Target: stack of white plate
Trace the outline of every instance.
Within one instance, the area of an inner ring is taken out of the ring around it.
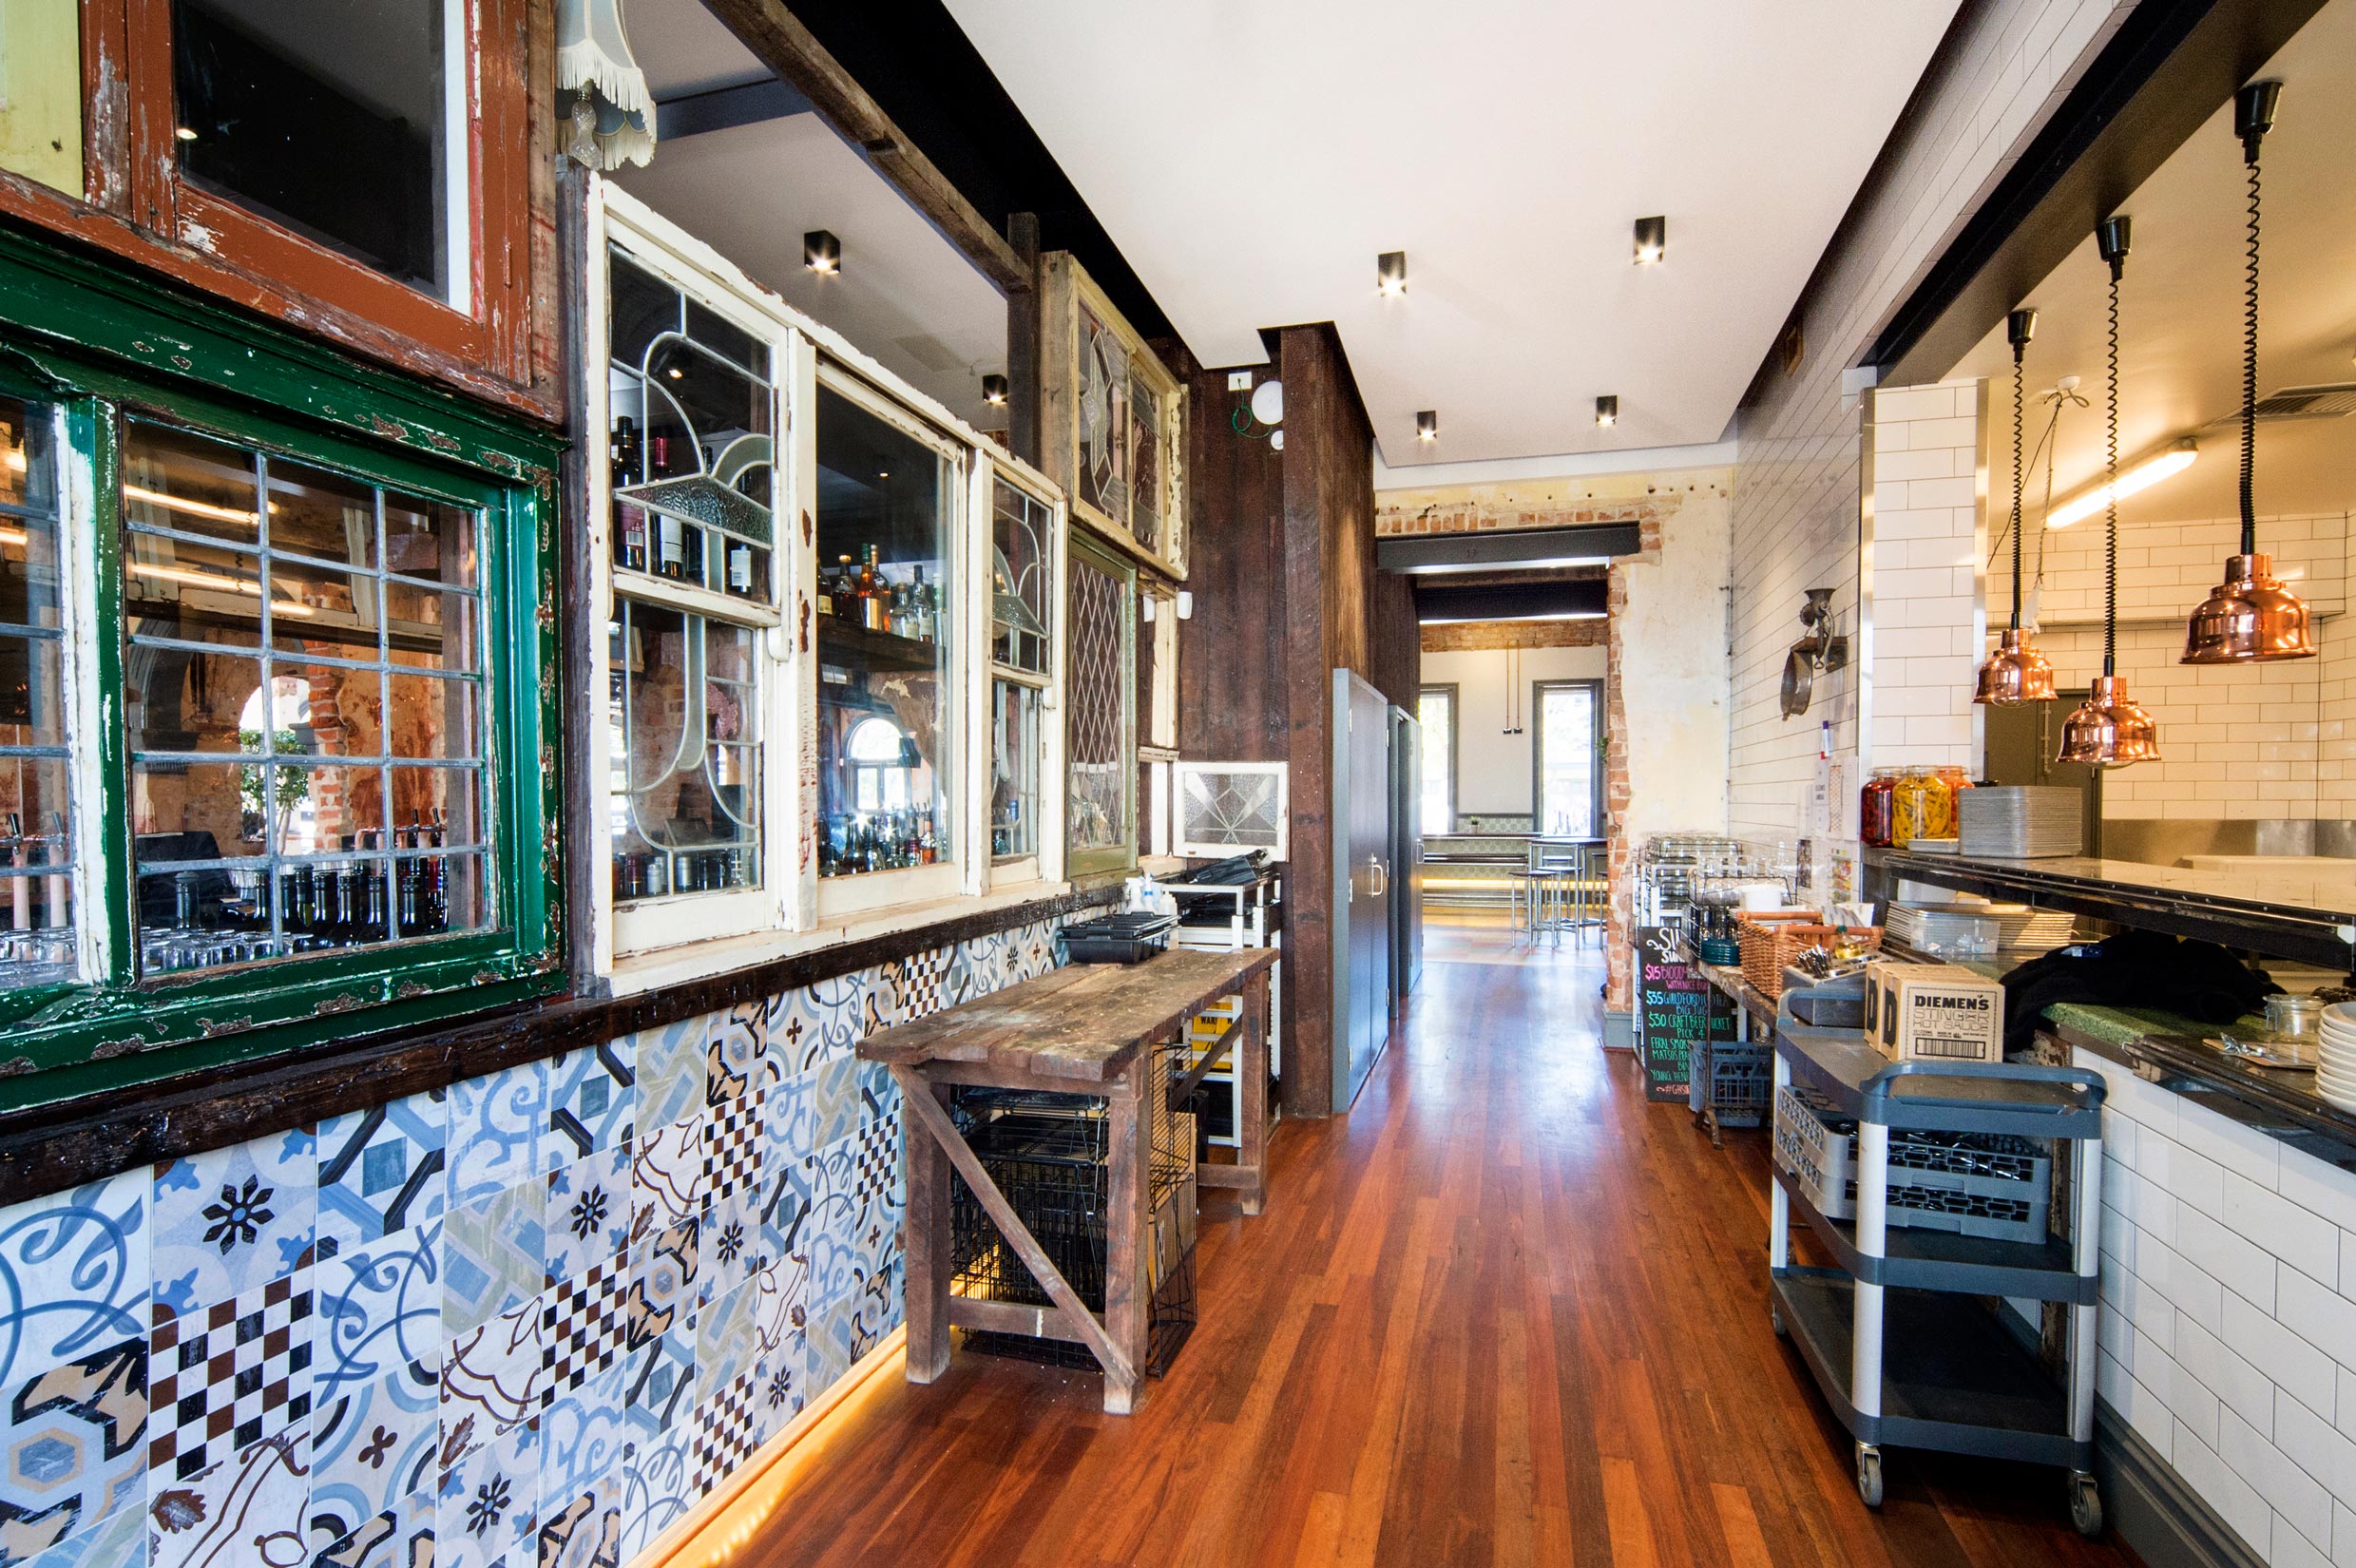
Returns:
[[[2076,856],[2083,848],[2083,795],[2076,789],[2059,786],[1989,786],[1962,792],[1958,796],[1959,833],[1963,854],[2004,858]]]
[[[2341,1003],[2324,1008],[2318,1048],[2317,1091],[2326,1100],[2342,1110],[2356,1111],[2356,1004]]]

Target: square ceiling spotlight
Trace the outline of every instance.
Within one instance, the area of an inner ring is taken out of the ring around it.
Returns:
[[[1438,426],[1436,411],[1422,411],[1416,414],[1416,432],[1419,440],[1427,442],[1436,440],[1438,433]]]
[[[1009,380],[1005,374],[989,373],[981,377],[984,401],[991,407],[1003,407],[1007,403],[1009,392]]]
[[[841,243],[832,232],[821,229],[807,232],[804,237],[805,264],[808,269],[822,276],[835,276],[841,272]]]
[[[1656,264],[1665,259],[1665,216],[1652,216],[1636,219],[1634,226],[1634,262],[1638,265]]]
[[[1407,262],[1404,251],[1392,251],[1378,255],[1378,294],[1385,297],[1396,297],[1405,294],[1407,287]]]
[[[1616,425],[1619,412],[1619,400],[1616,394],[1599,395],[1596,400],[1595,411],[1596,423],[1602,428]]]

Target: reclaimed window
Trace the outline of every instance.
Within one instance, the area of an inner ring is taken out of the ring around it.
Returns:
[[[465,310],[471,302],[467,134],[466,0],[407,0],[397,5],[322,0],[292,8],[280,0],[175,0],[171,23],[175,154],[182,180],[371,269]]]
[[[964,467],[948,442],[850,377],[828,369],[818,382],[815,406],[815,550],[823,568],[818,599],[816,721],[818,768],[817,871],[822,880],[949,866],[956,860],[950,734],[955,721],[957,601],[944,565],[953,555]]]
[[[772,376],[774,347],[617,250],[609,256],[608,392],[611,606],[608,632],[608,794],[614,906],[618,908],[740,894],[767,881],[764,709],[772,683],[764,640],[779,621],[775,524],[776,394]]]
[[[1135,568],[1076,538],[1068,551],[1069,603],[1066,720],[1068,866],[1074,874],[1132,867],[1136,859]]]
[[[1184,396],[1182,387],[1070,257],[1060,252],[1047,258],[1042,301],[1051,351],[1044,358],[1047,469],[1068,491],[1072,512],[1122,550],[1173,576],[1183,576],[1185,561],[1178,455]]]
[[[1053,643],[1055,543],[1055,508],[1001,473],[993,478],[991,607],[992,632],[990,848],[994,862],[1008,863],[1039,855],[1042,850],[1041,788],[1045,757],[1045,702]]]
[[[483,606],[476,511],[143,419],[126,421],[123,448],[123,588],[139,972],[153,975],[478,929],[487,924]]]
[[[78,892],[73,824],[71,690],[67,680],[66,574],[59,479],[57,410],[48,405],[0,397],[0,803],[5,830],[0,848],[0,991],[60,985],[76,979]]]
[[[20,1061],[59,1075],[25,1079],[14,1099],[64,1096],[541,995],[563,984],[552,947],[553,689],[540,606],[554,600],[537,546],[551,500],[555,444],[452,411],[436,393],[365,375],[249,325],[237,340],[237,402],[49,355],[38,392],[0,366],[0,1021]],[[143,337],[183,334],[207,364],[233,357],[207,324],[172,315],[173,299],[126,280],[113,301]],[[288,385],[339,405],[344,426],[269,411]],[[0,259],[0,297],[34,298]]]

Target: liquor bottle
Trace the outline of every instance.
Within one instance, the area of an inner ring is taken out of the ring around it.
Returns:
[[[730,537],[726,543],[724,591],[737,597],[754,597],[753,569],[753,549],[750,545]]]
[[[385,940],[388,934],[388,864],[380,859],[363,868],[361,875],[363,902],[362,918],[353,939],[356,942],[377,942]]]
[[[864,546],[861,564],[855,582],[856,619],[869,629],[881,628],[884,610],[881,599],[882,582],[876,567],[876,548],[872,545]]]
[[[423,926],[428,930],[437,934],[449,930],[448,870],[448,856],[436,855],[430,862],[431,871],[427,882]],[[437,851],[446,848],[448,839],[445,809],[437,808],[432,825],[428,833],[428,846]]]
[[[615,419],[611,440],[610,466],[611,483],[617,490],[641,482],[642,455],[636,423],[626,414]]]
[[[912,591],[914,614],[914,629],[911,635],[922,641],[934,641],[938,640],[938,601],[934,584],[928,579],[926,567],[920,564],[914,568],[915,583]]]

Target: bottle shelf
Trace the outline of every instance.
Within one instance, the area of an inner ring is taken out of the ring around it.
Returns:
[[[874,671],[930,672],[939,668],[939,646],[932,641],[909,638],[889,631],[873,629],[835,616],[821,615],[816,620],[821,649],[833,648],[856,659],[864,669]]]

